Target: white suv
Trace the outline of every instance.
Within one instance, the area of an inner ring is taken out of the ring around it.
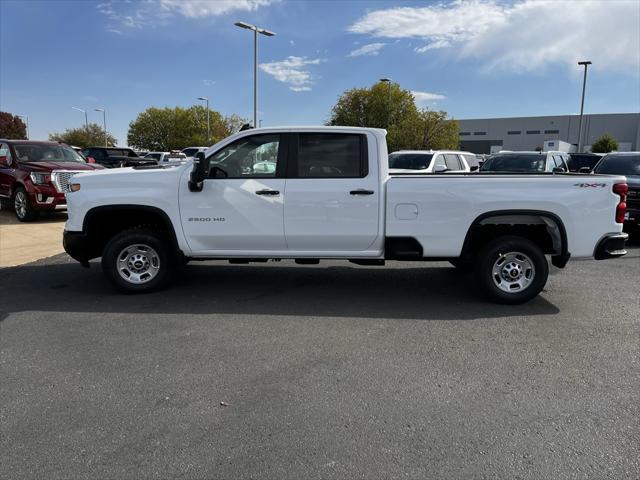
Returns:
[[[400,174],[411,173],[415,174],[438,173],[466,173],[478,170],[479,163],[474,153],[460,151],[440,150],[434,151],[405,150],[393,152],[389,156],[389,174]]]
[[[483,164],[481,168],[482,172],[530,173],[537,173],[554,172],[558,173],[569,172],[567,164],[570,157],[568,153],[557,151],[501,151],[496,154],[491,155]]]

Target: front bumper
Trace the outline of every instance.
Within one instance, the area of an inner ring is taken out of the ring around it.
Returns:
[[[87,234],[81,232],[69,231],[65,230],[63,234],[63,248],[70,256],[84,265],[88,267],[88,261],[97,256],[93,251],[91,242]]]
[[[29,194],[31,206],[34,210],[43,211],[49,211],[66,209],[66,199],[65,194],[57,191],[53,186],[43,185],[34,185],[32,190]]]
[[[609,234],[605,235],[600,241],[597,246],[594,253],[594,258],[597,260],[601,260],[620,257],[625,255],[628,253],[625,249],[625,243],[630,236],[626,233],[620,232],[622,233]]]

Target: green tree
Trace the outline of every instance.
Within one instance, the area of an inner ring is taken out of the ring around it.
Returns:
[[[608,153],[612,151],[618,150],[619,146],[618,142],[609,134],[605,133],[591,145],[591,151],[594,153]]]
[[[348,90],[341,95],[331,111],[327,125],[357,126],[387,129],[387,141],[389,152],[404,149],[455,149],[458,145],[458,123],[447,118],[446,112],[438,112],[425,109],[419,110],[415,104],[415,99],[410,91],[402,88],[396,83],[378,82],[370,88],[356,88]]]
[[[56,133],[56,132],[49,134],[49,139],[53,141],[57,141],[82,148],[93,146],[105,146],[105,132],[103,128],[96,123],[89,123],[86,129],[84,127],[68,129],[61,133]],[[117,140],[113,135],[107,132],[107,146],[116,146]]]
[[[241,127],[244,120],[235,115],[226,118],[216,111],[210,110],[209,115],[211,138],[207,141],[207,112],[206,107],[196,105],[189,108],[175,107],[156,108],[152,107],[140,113],[136,119],[130,123],[127,137],[129,146],[151,150],[164,151],[181,149],[191,146],[209,146],[226,137]]]
[[[13,139],[27,139],[26,124],[19,117],[8,112],[4,112],[0,111],[0,138]]]

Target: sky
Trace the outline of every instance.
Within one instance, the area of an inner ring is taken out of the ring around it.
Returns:
[[[29,117],[31,139],[46,139],[49,133],[84,125],[84,115],[71,107],[88,110],[89,121],[102,123],[102,114],[94,109],[106,108],[107,129],[125,146],[128,124],[148,107],[189,106],[198,103],[197,97],[209,97],[211,108],[225,115],[238,114],[250,120],[253,115],[253,33],[233,25],[241,20],[276,32],[274,37],[258,36],[258,116],[263,126],[324,124],[336,100],[346,89],[370,86],[381,78],[389,78],[414,93],[418,107],[445,110],[455,119],[571,114],[579,112],[583,70],[575,62],[591,59],[584,113],[640,112],[640,0],[500,1],[478,0],[442,2],[306,0],[216,0],[72,1],[0,0],[0,110]]]

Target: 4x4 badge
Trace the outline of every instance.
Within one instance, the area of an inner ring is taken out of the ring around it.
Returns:
[[[602,183],[578,183],[573,185],[579,187],[584,188],[605,188],[606,186],[606,184]]]

